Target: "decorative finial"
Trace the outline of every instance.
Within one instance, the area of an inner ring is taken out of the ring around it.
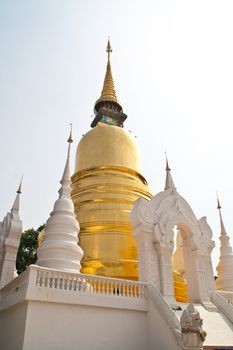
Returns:
[[[17,194],[21,194],[22,192],[22,185],[23,177],[22,175],[21,179],[18,189],[16,192]]]
[[[72,123],[70,123],[70,132],[69,137],[67,141],[68,143],[72,143],[73,142],[72,135]]]
[[[166,160],[166,171],[170,171],[171,169],[169,166],[168,161],[167,152],[165,152]]]
[[[108,37],[108,40],[106,52],[108,53],[108,63],[110,63],[110,55],[112,51],[112,50],[110,42],[110,37]]]
[[[227,235],[225,227],[223,221],[221,210],[222,207],[221,207],[218,195],[218,192],[217,194],[217,208],[219,211],[220,222],[221,230],[221,235]]]
[[[173,189],[171,190],[176,190],[176,188],[171,174],[170,171],[171,170],[168,163],[167,153],[165,151],[166,161],[166,173],[165,186],[164,190]]]
[[[124,118],[122,107],[116,95],[116,94],[112,72],[111,68],[110,55],[112,51],[111,45],[110,43],[110,39],[108,38],[107,46],[106,51],[108,55],[108,59],[107,64],[105,77],[101,94],[100,98],[96,101],[94,108],[95,118],[91,125],[92,127],[96,126],[99,120],[97,119],[97,115],[101,108],[104,107],[111,110],[111,111],[120,113],[122,118],[123,116]],[[126,116],[123,120],[123,122],[126,118]]]
[[[23,177],[22,175],[21,180],[19,186],[16,192],[16,197],[12,207],[11,211],[13,215],[18,215],[19,209],[20,199],[20,195],[22,192],[22,183]]]
[[[216,191],[217,199],[217,209],[220,210],[221,208],[220,202],[219,199],[218,194]]]

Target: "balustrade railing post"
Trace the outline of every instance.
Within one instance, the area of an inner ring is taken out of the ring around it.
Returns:
[[[106,295],[110,294],[109,291],[109,283],[110,282],[106,281]]]
[[[37,271],[37,274],[36,285],[40,285],[40,271]]]
[[[43,273],[42,276],[42,286],[45,286],[45,273]]]

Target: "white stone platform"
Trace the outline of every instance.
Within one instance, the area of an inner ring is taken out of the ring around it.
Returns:
[[[117,350],[121,349],[128,350],[173,350],[186,349],[183,345],[183,335],[179,321],[180,311],[173,311],[161,294],[151,282],[147,283],[123,280],[65,272],[31,265],[27,270],[0,290],[0,349],[7,350],[77,350],[77,348],[84,350]],[[201,305],[196,306],[204,320],[204,328],[208,333],[205,345],[224,346],[233,345],[232,330],[232,324],[221,313],[208,311]]]

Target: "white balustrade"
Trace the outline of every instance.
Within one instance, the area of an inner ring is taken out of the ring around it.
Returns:
[[[217,290],[216,293],[225,299],[229,304],[233,305],[233,292],[223,291]]]
[[[99,294],[106,295],[129,297],[134,298],[146,298],[147,283],[142,282],[109,278],[99,276],[82,274],[78,274],[61,272],[49,270],[50,269],[40,268],[37,272],[37,276],[36,285],[40,287],[52,288],[66,290]]]
[[[233,292],[224,291],[216,290],[211,295],[211,300],[224,315],[233,323]]]

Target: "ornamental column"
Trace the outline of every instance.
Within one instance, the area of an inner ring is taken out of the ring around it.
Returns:
[[[142,224],[140,226],[136,227],[133,226],[133,235],[137,241],[138,251],[138,263],[139,277],[139,281],[146,282],[153,282],[160,291],[160,279],[159,264],[159,260],[158,253],[156,249],[156,245],[154,237],[153,230],[151,232],[150,227]]]

